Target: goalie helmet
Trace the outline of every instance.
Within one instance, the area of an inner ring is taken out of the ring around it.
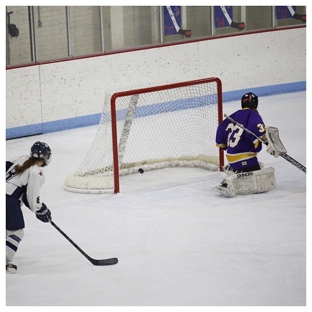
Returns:
[[[45,163],[41,166],[43,167],[46,166],[50,163],[52,154],[51,151],[50,147],[46,143],[38,141],[36,142],[35,142],[31,148],[31,152],[30,153],[31,157],[32,157],[39,160],[43,160],[44,162]]]
[[[242,108],[248,108],[256,110],[258,105],[258,97],[253,93],[249,92],[244,95],[243,96],[241,100],[241,104]]]

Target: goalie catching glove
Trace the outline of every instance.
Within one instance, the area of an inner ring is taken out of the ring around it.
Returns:
[[[37,219],[38,219],[43,222],[48,223],[46,222],[50,222],[50,220],[52,220],[51,216],[51,212],[43,202],[42,205],[42,206],[40,210],[36,211],[36,215]]]
[[[268,143],[267,147],[267,150],[266,151],[271,155],[272,155],[277,158],[278,156],[279,158],[279,153],[270,145]]]
[[[277,158],[278,157],[287,153],[287,152],[279,137],[279,133],[277,128],[273,127],[267,127],[266,130],[266,141],[263,142],[267,145],[267,152]]]

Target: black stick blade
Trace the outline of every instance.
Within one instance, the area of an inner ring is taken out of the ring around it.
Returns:
[[[239,22],[239,23],[232,21],[231,25],[230,26],[237,29],[242,30],[245,28],[245,23],[243,22]]]
[[[306,22],[306,14],[303,15],[296,13],[293,15],[294,20],[295,19],[303,21],[301,22]]]
[[[89,259],[93,265],[99,266],[103,266],[114,265],[118,263],[118,259],[116,258],[111,258],[107,259],[103,259],[99,260],[93,259]]]
[[[186,37],[191,37],[191,30],[185,30],[180,28],[178,32],[178,34],[182,35]]]

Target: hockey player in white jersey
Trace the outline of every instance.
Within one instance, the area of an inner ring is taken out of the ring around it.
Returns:
[[[51,219],[51,213],[45,204],[40,201],[40,189],[45,181],[43,170],[41,168],[48,165],[51,160],[51,150],[47,143],[38,141],[34,143],[31,149],[30,156],[24,155],[6,162],[6,271],[10,273],[16,273],[17,267],[11,262],[14,256],[24,235],[24,229],[25,225],[22,210],[21,208],[23,204],[36,214],[36,217],[43,222],[49,222]]]

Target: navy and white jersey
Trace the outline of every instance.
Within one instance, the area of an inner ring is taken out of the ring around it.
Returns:
[[[14,197],[18,199],[34,212],[41,209],[42,204],[40,200],[40,189],[45,182],[45,178],[44,174],[42,170],[38,165],[34,165],[27,169],[23,172],[19,174],[15,174],[14,168],[18,165],[22,165],[30,156],[21,156],[21,157],[13,159],[9,162],[7,162],[7,167],[10,166],[6,172],[6,194]]]
[[[227,155],[226,153],[227,160],[233,170],[240,170],[248,167],[258,165],[257,153],[261,151],[262,147],[262,143],[254,136],[245,131],[240,127],[227,119],[224,119],[217,129],[216,136],[216,146],[227,151]],[[248,108],[244,108],[233,113],[230,117],[251,131],[263,140],[265,133],[265,126],[261,116],[257,111]]]

